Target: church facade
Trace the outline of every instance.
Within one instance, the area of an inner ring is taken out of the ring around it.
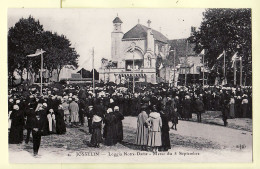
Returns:
[[[133,80],[133,76],[136,82],[141,82],[156,83],[159,75],[159,68],[161,64],[162,60],[166,59],[169,54],[170,47],[168,42],[168,38],[158,31],[151,28],[151,22],[149,19],[146,26],[139,23],[127,32],[125,33],[122,32],[121,27],[123,23],[119,17],[116,17],[113,21],[113,31],[111,34],[111,60],[103,59],[101,61],[101,67],[99,71],[100,75],[99,80],[106,83],[106,82],[125,83]]]

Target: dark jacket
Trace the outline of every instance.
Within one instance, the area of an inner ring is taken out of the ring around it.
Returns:
[[[199,99],[196,99],[195,102],[195,110],[199,112],[200,112],[204,110],[204,106],[203,102]]]

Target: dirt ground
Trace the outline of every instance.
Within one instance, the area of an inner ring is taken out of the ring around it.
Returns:
[[[211,112],[202,115],[202,123],[197,123],[195,114],[191,121],[186,121],[180,120],[176,130],[170,130],[171,149],[167,152],[159,152],[158,154],[154,154],[150,151],[140,151],[139,147],[135,145],[136,124],[137,125],[136,117],[127,117],[123,120],[124,132],[124,142],[111,147],[101,144],[100,148],[93,148],[88,146],[91,136],[92,135],[87,134],[88,129],[87,125],[79,128],[67,128],[66,134],[62,135],[54,135],[44,136],[43,135],[38,157],[32,156],[32,143],[30,140],[29,144],[9,145],[9,159],[11,163],[94,163],[127,162],[134,162],[138,163],[149,162],[230,162],[252,162],[252,119],[228,119],[228,126],[224,127],[221,119],[216,112],[213,118]]]

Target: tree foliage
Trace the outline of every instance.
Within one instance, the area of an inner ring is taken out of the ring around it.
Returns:
[[[24,69],[28,69],[32,73],[38,73],[40,66],[40,57],[27,58],[26,56],[33,53],[38,49],[42,49],[45,51],[44,56],[44,68],[49,70],[51,73],[55,68],[60,74],[60,71],[64,65],[72,65],[78,67],[77,60],[79,56],[75,50],[71,45],[70,40],[66,38],[66,36],[55,33],[48,31],[44,31],[43,27],[44,26],[40,24],[39,20],[35,20],[31,15],[28,19],[21,18],[14,26],[9,29],[8,34],[8,68],[9,78],[13,77],[13,72],[16,71],[22,76],[22,72],[24,72]]]
[[[226,70],[227,76],[231,82],[232,76],[233,68],[231,68],[232,63],[231,60],[232,56],[238,51],[238,56],[242,56],[243,70],[243,81],[247,83],[247,84],[251,84],[252,70],[252,46],[251,23],[251,9],[221,9],[207,9],[203,14],[203,20],[198,31],[195,31],[189,39],[191,42],[195,43],[195,52],[200,53],[204,49],[206,49],[205,60],[208,61],[210,67],[215,67],[212,74],[220,74],[223,78],[223,58],[218,61],[217,58],[224,50],[226,53]]]

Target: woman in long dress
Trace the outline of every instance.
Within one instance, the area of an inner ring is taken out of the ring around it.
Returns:
[[[183,102],[183,111],[182,109],[184,117],[185,120],[189,120],[190,119],[191,109],[191,103],[190,96],[186,95],[185,98],[185,100]]]
[[[100,144],[102,141],[102,136],[101,132],[102,124],[102,118],[100,116],[96,115],[94,115],[92,121],[92,129],[93,131],[90,143],[92,144],[89,146],[99,148]]]
[[[119,108],[120,107],[116,106],[114,108],[114,113],[116,120],[115,127],[116,125],[116,136],[117,142],[122,142],[123,138],[123,125],[122,121],[124,118],[123,114],[121,113]]]
[[[148,126],[146,122],[147,118],[148,120],[148,115],[146,111],[147,107],[146,106],[142,106],[141,109],[141,111],[137,118],[137,123],[136,140],[136,145],[137,145],[141,146],[141,150],[147,150],[148,136]]]
[[[105,145],[110,146],[115,145],[116,143],[116,132],[115,134],[116,126],[115,127],[116,118],[113,114],[113,111],[110,107],[107,111],[107,113],[104,118],[104,124],[105,122],[104,131],[104,139],[105,139],[104,141]]]
[[[66,132],[66,127],[64,119],[64,111],[62,105],[59,105],[56,118],[56,130],[57,134],[65,134]]]
[[[235,118],[235,99],[232,97],[230,100],[229,107],[230,116],[229,114],[230,118]]]
[[[162,124],[162,120],[159,113],[157,111],[156,105],[153,106],[153,110],[149,115],[149,117],[146,121],[149,127],[148,142],[148,146],[152,147],[153,148],[153,152],[157,152],[158,151],[158,147],[162,146],[161,133]]]
[[[244,118],[248,117],[247,116],[248,106],[248,102],[247,95],[243,95],[241,104],[242,116]]]
[[[22,143],[23,137],[23,129],[24,121],[23,116],[20,110],[18,105],[14,105],[13,108],[11,115],[10,113],[10,118],[12,121],[10,130],[9,139],[9,143],[12,144],[17,144]]]
[[[42,124],[43,122],[42,126],[43,124],[43,129],[42,136],[45,136],[50,134],[49,125],[48,119],[47,116],[48,112],[47,114],[47,110],[43,104],[41,103],[40,102],[37,106],[36,110],[34,111],[39,114],[40,118],[41,120],[42,118]]]

